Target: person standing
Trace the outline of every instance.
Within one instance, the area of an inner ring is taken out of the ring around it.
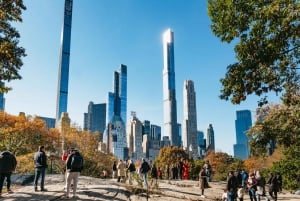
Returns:
[[[118,175],[118,180],[116,181],[120,182],[122,180],[124,183],[125,181],[125,165],[122,160],[119,160],[118,165],[117,163],[117,167],[118,173],[117,171]]]
[[[8,193],[12,193],[11,188],[10,190],[11,180],[11,175],[14,170],[15,170],[17,163],[16,158],[13,153],[12,153],[8,151],[3,151],[5,152],[1,152],[0,157],[0,197],[2,193],[2,190],[5,178],[6,178],[7,190]]]
[[[112,167],[112,173],[113,171],[112,178],[115,179],[116,178],[117,172],[117,165],[115,160]]]
[[[143,186],[147,188],[148,187],[147,178],[147,174],[150,169],[150,167],[148,163],[147,163],[145,159],[142,159],[142,163],[140,169],[140,173],[143,179]]]
[[[35,153],[34,158],[35,172],[34,185],[34,189],[35,191],[39,190],[37,188],[39,178],[41,177],[40,185],[41,191],[48,191],[44,188],[45,176],[45,171],[48,166],[47,163],[47,157],[45,152],[45,148],[42,144],[42,146],[39,146],[39,148],[38,152]]]
[[[250,173],[248,178],[247,181],[247,187],[249,196],[251,201],[257,201],[256,193],[257,187],[257,180],[256,180],[254,172],[253,172],[251,173]]]
[[[134,174],[136,170],[135,166],[132,160],[129,160],[129,165],[127,171],[128,171],[127,175],[128,173],[128,179],[129,185],[132,185],[132,177]]]
[[[204,194],[204,190],[207,184],[207,177],[206,170],[204,167],[200,170],[199,175],[199,186],[201,190],[201,197],[204,198],[205,198]]]
[[[207,181],[210,182],[211,180],[211,178],[212,168],[210,163],[209,160],[206,160],[206,161],[203,167],[205,168],[207,177]]]
[[[66,198],[69,198],[70,188],[70,187],[73,180],[73,198],[76,198],[76,194],[78,181],[79,175],[83,168],[83,158],[77,149],[74,149],[72,153],[69,156],[67,160],[67,163],[66,168],[67,172],[66,187],[67,187],[66,192]]]
[[[185,158],[183,165],[183,179],[186,180],[188,179],[189,175],[189,167],[188,162]]]

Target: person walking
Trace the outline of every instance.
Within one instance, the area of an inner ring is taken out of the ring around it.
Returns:
[[[235,201],[237,197],[238,182],[236,176],[235,176],[233,171],[230,171],[228,175],[227,183],[226,187],[227,193],[227,197],[228,201]]]
[[[74,149],[72,153],[69,156],[67,160],[66,171],[67,171],[66,188],[66,198],[69,198],[70,191],[70,187],[73,180],[73,198],[74,198],[78,197],[76,195],[78,180],[81,170],[82,172],[83,166],[83,158],[77,149]]]
[[[203,166],[203,169],[202,167],[199,173],[199,187],[201,190],[201,196],[199,197],[205,198],[204,193],[204,189],[205,189],[208,182],[207,179],[207,175],[206,170]]]
[[[257,187],[257,180],[256,180],[254,172],[253,172],[249,174],[249,178],[247,180],[247,187],[249,196],[251,201],[257,201],[256,193]]]
[[[150,169],[150,166],[149,165],[143,157],[142,162],[140,169],[140,173],[143,179],[143,186],[147,188],[148,187],[147,178],[147,174]]]
[[[278,185],[278,183],[276,175],[275,175],[272,173],[270,173],[269,176],[267,183],[268,185],[269,183],[269,195],[274,199],[272,200],[277,201]]]
[[[188,162],[185,158],[183,165],[183,179],[186,180],[189,178],[189,167]]]
[[[38,191],[37,187],[38,185],[38,181],[41,176],[40,186],[40,190],[43,191],[47,191],[45,188],[44,184],[45,182],[45,171],[48,166],[47,163],[47,157],[45,152],[45,148],[42,144],[42,146],[39,146],[38,152],[35,153],[34,158],[35,171],[34,186],[34,191]]]
[[[3,151],[5,152],[1,152],[0,157],[0,197],[1,197],[3,185],[6,177],[6,181],[7,191],[8,193],[12,193],[12,190],[10,189],[11,181],[11,177],[13,170],[14,172],[17,164],[16,158],[14,154],[8,151]]]

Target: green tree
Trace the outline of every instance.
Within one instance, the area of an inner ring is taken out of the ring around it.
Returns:
[[[26,10],[22,0],[1,0],[0,3],[0,84],[0,92],[3,93],[12,89],[4,85],[4,81],[10,82],[9,81],[17,79],[21,79],[21,76],[18,72],[23,64],[22,57],[26,56],[24,48],[18,46],[20,35],[18,31],[13,27],[11,25],[12,22],[22,22],[21,14],[23,10]]]
[[[229,100],[234,104],[238,104],[246,99],[248,95],[253,94],[263,96],[260,100],[259,105],[267,104],[267,92],[273,92],[277,93],[281,92],[285,93],[285,100],[290,101],[289,97],[293,95],[298,88],[299,77],[297,73],[297,67],[300,62],[300,5],[299,0],[258,0],[254,1],[236,0],[208,0],[208,13],[212,22],[211,28],[213,33],[224,42],[235,44],[235,49],[237,62],[229,65],[225,77],[221,79],[222,86],[220,98],[225,100]]]

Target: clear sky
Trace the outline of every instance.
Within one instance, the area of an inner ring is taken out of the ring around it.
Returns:
[[[83,113],[87,111],[89,102],[105,103],[108,91],[113,91],[113,72],[119,68],[120,64],[125,64],[128,68],[128,103],[127,107],[128,119],[131,111],[135,111],[140,120],[150,120],[152,124],[163,126],[163,102],[162,81],[163,59],[162,35],[165,30],[170,28],[174,31],[176,91],[178,122],[182,124],[183,116],[183,86],[184,80],[189,79],[194,81],[196,93],[198,129],[206,133],[209,124],[212,123],[215,133],[215,142],[217,151],[223,151],[233,155],[233,146],[236,142],[235,135],[235,128],[236,110],[251,109],[254,118],[258,97],[250,97],[243,103],[237,106],[219,99],[221,85],[219,81],[225,74],[227,66],[235,61],[235,56],[232,45],[221,43],[219,39],[214,36],[210,29],[210,22],[207,12],[206,0],[73,0],[73,13],[69,81],[68,111],[73,123],[83,126]],[[24,0],[27,9],[23,14],[23,23],[15,25],[21,34],[20,45],[26,49],[27,57],[23,58],[24,64],[21,70],[22,80],[13,81],[8,84],[14,88],[6,96],[6,112],[17,115],[21,110],[27,114],[50,117],[54,118],[56,111],[57,86],[60,43],[63,16],[64,0]]]

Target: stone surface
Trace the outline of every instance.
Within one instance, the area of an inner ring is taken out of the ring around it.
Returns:
[[[124,183],[119,183],[112,179],[100,179],[82,176],[79,179],[77,198],[67,199],[64,196],[64,175],[46,175],[46,187],[48,191],[44,192],[35,192],[31,182],[25,186],[14,186],[13,193],[9,194],[5,193],[2,196],[1,201],[32,201],[47,200],[51,201],[58,200],[74,200],[83,201],[98,200],[102,201],[106,200],[125,201],[142,201],[146,200],[169,201],[180,201],[185,200],[189,201],[212,200],[217,200],[221,198],[225,184],[224,182],[209,182],[210,188],[205,189],[205,198],[200,197],[200,192],[197,181],[184,180],[184,181],[179,180],[177,181],[158,180],[158,188],[150,187],[148,190],[143,188],[138,187],[137,183],[131,186]],[[300,195],[296,195],[285,192],[278,195],[278,200],[300,201]],[[248,195],[245,195],[244,199],[245,201],[250,200]],[[151,181],[149,181],[149,186],[151,186]],[[4,187],[3,192],[7,191]]]

